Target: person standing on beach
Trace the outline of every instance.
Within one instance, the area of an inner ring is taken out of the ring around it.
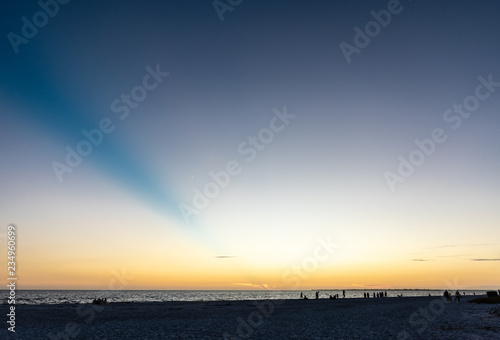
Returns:
[[[300,299],[303,299],[303,293],[301,291],[300,295]]]
[[[343,298],[345,298],[345,290],[343,290]]]
[[[316,299],[319,299],[319,291],[317,291],[316,294]]]
[[[446,299],[446,300],[448,303],[451,299],[451,295],[446,289],[443,294],[443,295]]]
[[[459,291],[457,290],[455,294],[455,301],[458,301],[459,304],[460,302],[461,295]]]

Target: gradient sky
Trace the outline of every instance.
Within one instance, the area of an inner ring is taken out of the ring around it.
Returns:
[[[6,230],[11,222],[18,227],[17,265],[21,289],[103,289],[115,287],[119,272],[125,289],[371,288],[498,288],[500,281],[500,83],[499,3],[491,1],[355,1],[244,1],[219,15],[211,1],[72,1],[61,6],[35,34],[13,48],[12,33],[22,38],[24,21],[43,20],[37,1],[11,2],[0,11],[1,32],[0,93],[0,266],[6,268]],[[65,163],[68,146],[74,149],[85,137],[81,131],[96,129],[104,118],[114,126],[72,172],[58,180],[52,163]],[[193,206],[194,192],[215,181],[208,174],[226,169],[228,162],[237,162],[239,171],[187,224],[178,206]],[[113,102],[142,84],[148,67],[169,73],[123,120],[111,107]],[[355,35],[374,19],[371,13],[389,9],[394,9],[390,22],[372,35],[368,44],[346,58],[340,44],[355,46]],[[428,155],[420,152],[415,142],[432,138],[434,130],[444,135]],[[399,173],[401,157],[408,161],[411,155],[420,162],[411,175]],[[260,134],[269,143],[251,147],[248,137]],[[476,106],[460,116],[453,105],[457,105]],[[402,179],[391,187],[386,179],[389,172]],[[282,126],[275,113],[294,116]],[[334,250],[317,249],[325,242],[335,244]],[[270,123],[280,128],[270,139]]]

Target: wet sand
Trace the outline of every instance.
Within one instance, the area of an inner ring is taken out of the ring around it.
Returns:
[[[131,303],[110,303],[101,306],[89,304],[31,305],[16,305],[16,334],[7,331],[8,324],[4,321],[0,334],[0,339],[308,339],[500,339],[500,305],[479,305],[467,303],[472,297],[464,297],[461,303],[446,303],[439,297],[404,297],[400,298],[364,299],[346,299],[238,301],[197,302]],[[8,313],[9,305],[3,305],[4,315]]]

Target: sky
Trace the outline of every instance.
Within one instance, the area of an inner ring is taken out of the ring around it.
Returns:
[[[0,193],[0,267],[7,268],[7,227],[16,226],[16,271],[21,289],[289,289],[436,288],[485,289],[498,288],[500,281],[500,126],[499,3],[487,1],[175,1],[69,1],[41,0],[4,4],[0,16]]]

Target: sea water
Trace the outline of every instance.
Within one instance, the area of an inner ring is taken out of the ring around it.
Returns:
[[[287,299],[299,299],[301,293],[314,300],[316,291],[312,290],[218,290],[16,290],[16,304],[44,304],[89,303],[98,298],[107,298],[108,303],[115,302],[154,302],[177,301],[211,301],[244,300]],[[426,296],[443,296],[443,290],[408,290],[345,290],[345,298],[363,298],[365,293],[369,293],[371,298],[379,292],[387,292],[387,297],[396,297],[401,295],[405,297]],[[343,290],[319,290],[319,298],[324,299],[337,294],[341,300],[343,296]],[[486,295],[486,290],[459,290],[464,295]],[[2,304],[7,304],[8,291],[1,289],[0,294]],[[451,294],[455,292],[450,290]]]

